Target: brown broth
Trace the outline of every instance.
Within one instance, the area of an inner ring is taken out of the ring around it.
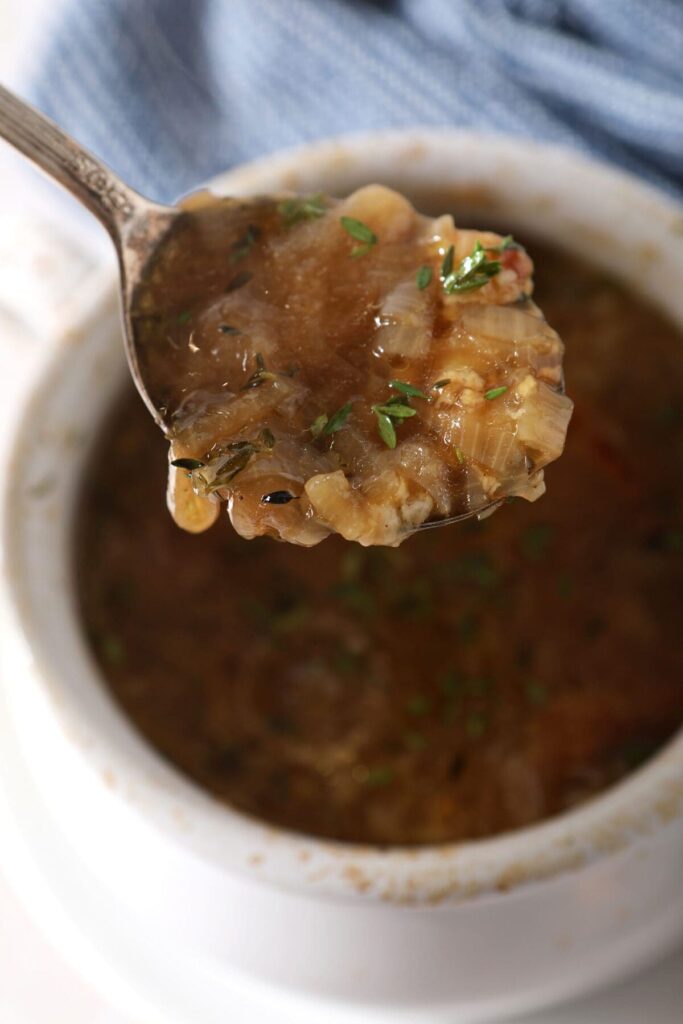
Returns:
[[[86,478],[77,542],[78,581],[84,626],[106,682],[133,722],[160,752],[195,781],[232,806],[287,828],[348,841],[411,844],[490,836],[549,817],[598,793],[640,764],[674,733],[683,717],[683,478],[683,349],[680,332],[645,303],[572,258],[535,245],[537,300],[566,343],[566,375],[577,408],[564,455],[548,472],[548,493],[533,506],[518,500],[485,522],[418,534],[400,549],[363,549],[334,538],[305,550],[263,538],[246,543],[222,523],[200,536],[188,536],[174,526],[164,509],[165,445],[138,399],[129,393],[102,433]]]

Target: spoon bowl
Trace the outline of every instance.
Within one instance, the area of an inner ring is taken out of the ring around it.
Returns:
[[[208,193],[198,193],[177,206],[160,205],[139,194],[50,120],[0,86],[0,135],[71,193],[103,224],[113,241],[118,256],[125,350],[132,378],[154,421],[170,437],[173,418],[190,392],[188,350],[168,333],[160,344],[158,323],[164,335],[169,316],[182,323],[185,299],[176,268],[188,265],[187,252],[201,252],[204,269],[209,265],[210,274],[198,277],[190,287],[203,289],[208,278],[214,291],[230,292],[243,274],[226,260],[225,238],[250,229],[251,218],[268,199],[218,199]],[[430,519],[408,531],[430,529],[490,514],[505,500],[495,497],[454,515]],[[179,460],[201,465],[196,458]]]

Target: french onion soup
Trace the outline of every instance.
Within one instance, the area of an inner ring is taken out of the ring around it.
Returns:
[[[532,505],[514,499],[499,516],[418,534],[400,548],[351,546],[335,536],[308,550],[259,538],[249,543],[218,526],[196,537],[177,530],[164,509],[165,445],[137,397],[127,393],[104,427],[86,473],[76,546],[81,615],[104,680],[133,723],[166,758],[216,797],[260,819],[313,835],[381,844],[417,844],[488,837],[553,816],[601,792],[646,760],[676,732],[683,715],[683,477],[673,469],[683,462],[683,343],[679,331],[634,294],[566,255],[534,244],[538,301],[567,344],[566,373],[577,408],[563,457],[548,470],[549,493]],[[355,368],[329,358],[332,377],[291,407],[303,429],[362,392],[342,429],[309,444],[315,469],[329,459],[328,444],[354,445],[359,429],[378,436],[372,454],[397,472],[399,446],[415,444],[425,418],[441,415],[442,404],[389,389],[388,380],[400,378],[423,391],[456,369],[441,348],[431,373],[410,373],[416,362],[389,363],[367,391]],[[243,401],[267,404],[249,429],[252,438],[268,426],[286,448],[285,428],[271,411],[289,400],[302,379],[274,360],[278,331],[265,310],[259,343],[226,331],[225,344],[240,346],[226,416]],[[283,507],[259,507],[262,493],[296,488],[275,448],[244,465],[244,501],[268,517],[302,506],[302,498]],[[247,332],[266,285],[254,283],[250,291],[234,290],[229,306],[189,312],[197,337],[220,337],[219,325]],[[423,337],[409,328],[409,303],[435,302],[440,267],[424,253],[433,273],[429,287],[417,288],[415,266],[406,272],[400,319],[381,326],[403,354]],[[417,415],[394,423],[398,448],[387,448],[369,405],[393,395],[410,399]],[[501,255],[501,239],[481,233],[453,236],[455,268],[479,240]],[[325,303],[303,254],[296,303]],[[495,357],[473,391],[512,385],[516,368],[498,371]],[[281,242],[303,253],[305,232],[322,230],[323,220],[298,221]],[[261,519],[259,523],[279,534],[321,529],[317,521]],[[350,259],[354,272],[372,288],[378,251]],[[503,306],[463,302],[457,317],[503,315]],[[512,416],[509,393],[482,405],[484,416]],[[276,378],[256,387],[243,387],[256,372],[255,350]],[[329,223],[330,246],[366,245]],[[559,367],[556,335],[548,334],[547,367]],[[507,308],[547,330],[526,305]],[[527,277],[514,272],[505,285],[514,292]],[[541,380],[529,354],[522,370]],[[467,472],[474,464],[474,440],[465,457]],[[478,291],[503,287],[496,275]],[[365,540],[375,529],[363,513]]]
[[[531,259],[514,239],[487,232],[457,229],[449,215],[433,220],[417,213],[404,196],[381,186],[366,186],[342,201],[321,196],[235,200],[200,194],[187,201],[185,217],[134,295],[133,313],[142,377],[149,386],[170,443],[168,502],[178,525],[197,533],[214,524],[224,500],[235,530],[246,539],[263,534],[308,547],[333,533],[364,545],[397,545],[424,523],[486,512],[513,495],[533,501],[544,492],[543,469],[561,454],[572,406],[562,389],[562,343],[532,300]]]

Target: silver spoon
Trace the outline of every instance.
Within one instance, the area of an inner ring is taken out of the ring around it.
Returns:
[[[124,329],[124,344],[131,375],[140,394],[156,422],[162,429],[166,428],[164,399],[149,368],[149,354],[141,343],[136,325],[136,294],[151,265],[159,262],[159,256],[177,237],[178,229],[186,225],[192,214],[189,210],[156,203],[144,197],[125,183],[105,165],[50,120],[0,85],[0,136],[32,161],[44,172],[74,195],[106,228],[115,246],[120,270],[120,290]],[[427,529],[486,515],[500,505],[500,501],[493,501],[478,509],[447,518],[425,522],[419,529]]]

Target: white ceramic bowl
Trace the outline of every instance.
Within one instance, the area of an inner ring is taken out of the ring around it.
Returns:
[[[478,1021],[545,1004],[609,981],[653,957],[683,932],[683,741],[676,740],[645,768],[588,805],[540,825],[491,840],[410,850],[340,846],[267,827],[213,801],[172,769],[138,736],[111,700],[82,639],[74,603],[71,562],[74,500],[88,445],[125,374],[113,290],[53,349],[17,427],[3,487],[2,657],[5,735],[1,802],[16,841],[15,869],[52,910],[101,955],[91,960],[146,997],[167,1018],[202,1024],[224,1020],[229,991],[241,986],[326,1021],[355,1009],[361,1020]],[[683,325],[683,213],[672,202],[629,177],[564,151],[524,142],[445,130],[353,137],[277,155],[231,172],[218,181],[219,190],[239,194],[290,189],[343,194],[369,180],[388,183],[417,200],[555,240],[636,284]]]

